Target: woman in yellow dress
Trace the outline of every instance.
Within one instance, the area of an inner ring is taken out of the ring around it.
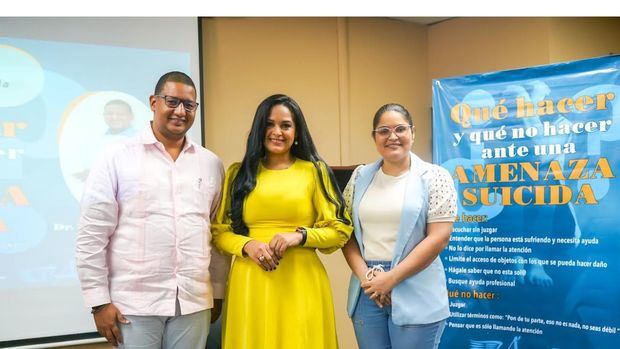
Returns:
[[[340,191],[336,187],[334,175],[318,154],[311,138],[301,109],[293,99],[284,95],[274,95],[267,98],[258,106],[248,138],[246,152],[242,162],[231,165],[226,174],[222,202],[212,228],[215,244],[220,250],[235,256],[229,276],[223,322],[223,345],[225,349],[277,348],[288,349],[329,349],[338,347],[335,326],[333,302],[327,274],[316,252],[331,253],[342,247],[349,239],[352,229]]]

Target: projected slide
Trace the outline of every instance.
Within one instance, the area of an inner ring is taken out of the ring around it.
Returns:
[[[13,323],[20,327],[9,331],[4,322],[0,325],[0,342],[29,337],[27,322],[33,319],[20,318],[26,309],[40,309],[36,302],[56,289],[64,295],[70,295],[77,316],[67,313],[67,305],[50,300],[41,306],[51,314],[63,314],[65,328],[92,330],[90,315],[83,307],[74,260],[75,235],[83,186],[91,165],[99,152],[106,144],[124,140],[145,128],[153,117],[147,101],[159,76],[170,70],[190,71],[190,53],[9,38],[0,38],[0,294],[5,314],[10,314]],[[43,327],[36,337],[61,334],[56,329]],[[66,322],[78,324],[72,328]]]

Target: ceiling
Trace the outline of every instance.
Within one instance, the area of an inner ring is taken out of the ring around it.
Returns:
[[[411,22],[422,25],[430,25],[447,20],[452,18],[454,17],[390,17],[390,18],[403,21]]]

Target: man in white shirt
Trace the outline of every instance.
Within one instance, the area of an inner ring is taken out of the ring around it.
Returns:
[[[180,72],[170,72],[160,78],[149,101],[154,114],[151,124],[138,135],[124,142],[108,146],[91,170],[84,189],[76,246],[77,267],[86,304],[91,307],[97,329],[112,345],[124,348],[204,348],[210,320],[219,316],[230,261],[211,246],[210,224],[220,202],[222,181],[224,173],[222,163],[216,155],[190,140],[186,134],[193,123],[198,105],[195,86],[190,77]]]

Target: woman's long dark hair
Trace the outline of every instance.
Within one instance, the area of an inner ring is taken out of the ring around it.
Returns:
[[[295,143],[291,148],[292,155],[297,158],[312,162],[317,171],[321,189],[327,200],[336,206],[338,219],[349,225],[349,221],[345,216],[345,209],[344,200],[340,191],[336,185],[335,175],[318,154],[310,134],[303,114],[298,104],[290,97],[281,94],[277,94],[269,97],[260,103],[256,111],[246,146],[246,152],[240,166],[239,171],[233,181],[231,192],[231,208],[230,215],[234,233],[248,236],[249,230],[243,219],[243,206],[245,198],[255,188],[257,173],[260,161],[267,155],[264,143],[268,119],[274,106],[283,105],[291,111],[296,131]],[[323,171],[319,163],[323,163],[329,176],[333,192],[337,195],[334,199],[330,194],[323,179]]]

